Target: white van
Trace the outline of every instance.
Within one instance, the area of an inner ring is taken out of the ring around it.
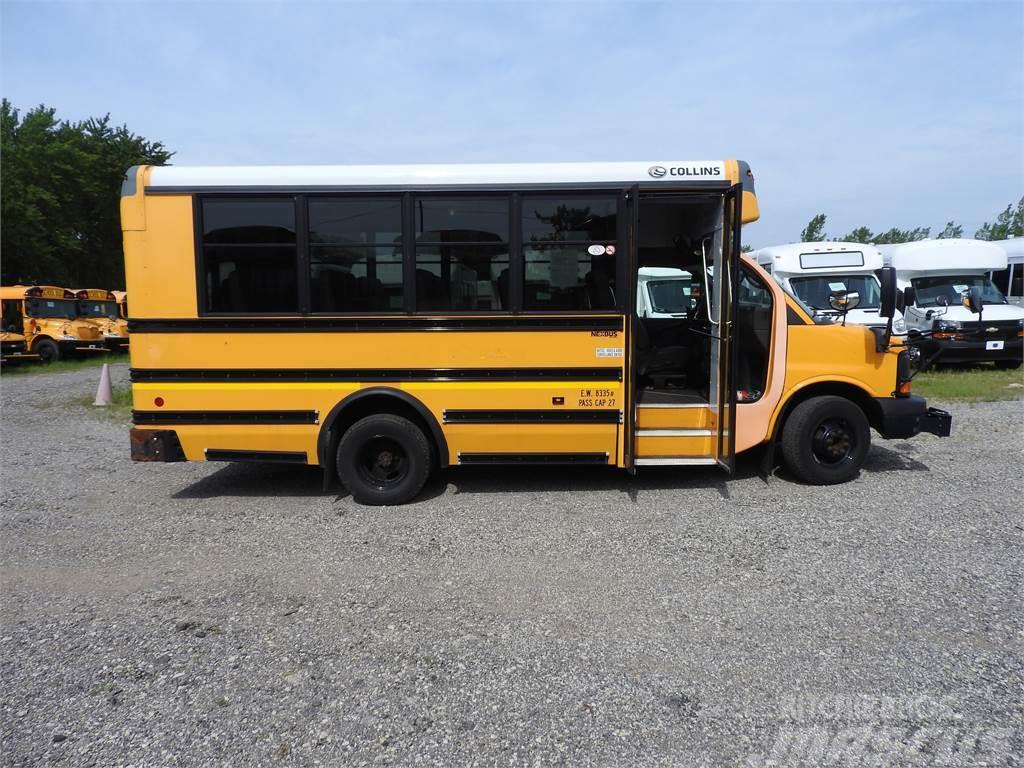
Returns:
[[[1000,241],[991,241],[1006,251],[1007,259],[1007,266],[1004,270],[990,272],[989,276],[1011,304],[1024,304],[1024,236]]]
[[[798,298],[818,317],[838,318],[841,314],[832,307],[831,299],[838,293],[858,293],[859,303],[846,313],[846,322],[876,327],[887,327],[887,319],[879,316],[881,290],[876,271],[883,266],[882,254],[872,245],[848,242],[807,242],[762,248],[749,254],[788,292]],[[905,334],[903,317],[898,311],[893,318],[893,333]]]
[[[694,287],[691,273],[677,268],[653,267],[641,267],[638,271],[637,302],[637,316],[644,318],[688,318],[695,308],[700,296],[700,287]]]
[[[1003,294],[989,277],[989,273],[1007,269],[1007,254],[1001,247],[990,242],[966,239],[931,239],[901,244],[880,245],[885,263],[896,269],[898,289],[909,290],[904,311],[909,340],[918,342],[922,351],[922,366],[926,367],[934,362],[958,363],[991,361],[1004,368],[1021,367],[1024,338],[1024,307],[1009,304]],[[964,304],[973,289],[977,289],[982,303],[980,315],[973,312]]]

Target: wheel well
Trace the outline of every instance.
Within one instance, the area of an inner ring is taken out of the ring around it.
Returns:
[[[835,396],[844,398],[853,402],[863,411],[871,427],[877,430],[881,427],[882,415],[881,408],[872,396],[863,389],[855,385],[842,382],[819,382],[802,388],[792,395],[786,403],[776,422],[773,438],[773,444],[779,440],[784,423],[794,408],[801,403],[813,397],[826,396]]]
[[[448,467],[448,449],[445,437],[433,414],[420,401],[403,391],[384,387],[356,391],[349,395],[336,405],[323,421],[318,440],[318,460],[320,465],[326,468],[334,467],[333,457],[341,437],[350,426],[360,419],[370,415],[386,413],[404,417],[416,424],[427,437],[433,448],[435,460],[440,467]]]
[[[50,341],[56,343],[56,342],[53,338],[46,335],[38,335],[31,341],[31,348],[35,348],[38,344],[44,341]]]

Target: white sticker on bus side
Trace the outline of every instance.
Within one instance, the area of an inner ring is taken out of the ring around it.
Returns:
[[[600,358],[609,357],[624,357],[624,348],[596,348],[596,356]]]

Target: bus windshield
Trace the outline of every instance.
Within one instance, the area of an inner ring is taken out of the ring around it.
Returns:
[[[991,280],[982,275],[959,275],[957,276],[939,276],[915,278],[911,281],[916,293],[916,304],[920,307],[930,307],[960,304],[964,295],[973,287],[981,287],[983,304],[1004,304],[1008,302]],[[944,296],[945,302],[939,302]]]
[[[878,280],[872,275],[821,275],[812,277],[795,277],[790,279],[793,290],[805,304],[816,310],[830,310],[829,296],[840,291],[857,292],[860,297],[859,309],[878,309],[880,304],[880,290]]]
[[[27,298],[25,302],[26,314],[31,317],[76,319],[77,315],[77,302],[70,299]]]
[[[116,301],[83,300],[79,300],[79,316],[90,318],[107,317],[113,319],[118,316],[118,311]]]
[[[665,280],[651,280],[646,282],[653,311],[664,314],[684,314],[690,311],[691,307],[690,290],[690,280],[667,279]]]

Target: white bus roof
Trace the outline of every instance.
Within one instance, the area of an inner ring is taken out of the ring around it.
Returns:
[[[149,171],[146,189],[161,190],[207,188],[284,187],[298,188],[337,187],[443,187],[566,184],[619,184],[626,183],[703,185],[730,182],[725,160],[698,161],[658,160],[645,162],[455,164],[413,165],[319,165],[297,166],[154,166]],[[740,182],[751,183],[748,164],[739,160]]]
[[[883,255],[885,264],[895,267],[898,273],[917,273],[984,272],[992,270],[1001,270],[1007,267],[1007,255],[1005,250],[992,242],[969,239],[951,238],[947,239],[930,239],[898,244],[882,244],[878,246]]]
[[[1024,264],[1024,237],[1020,237],[992,242],[1002,248],[1007,256],[1008,264]]]
[[[873,271],[883,266],[882,255],[878,249],[871,245],[861,243],[834,241],[822,241],[820,242],[808,242],[771,246],[760,249],[749,254],[762,265],[771,264],[774,273],[812,274],[816,273],[825,274],[832,272]]]

